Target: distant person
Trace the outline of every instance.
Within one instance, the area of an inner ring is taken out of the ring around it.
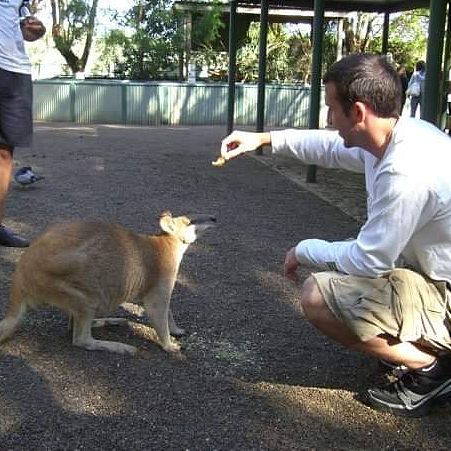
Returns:
[[[32,139],[32,92],[31,65],[24,46],[24,35],[27,40],[36,40],[44,34],[45,29],[40,21],[34,18],[22,0],[0,0],[0,246],[25,247],[29,245],[29,241],[18,235],[4,225],[3,220],[5,208],[5,203],[12,175],[13,161],[13,151],[16,146],[30,146]]]
[[[400,114],[402,115],[403,110],[405,105],[407,95],[406,93],[408,86],[408,78],[407,74],[406,69],[404,66],[400,66],[397,71],[401,81],[402,89],[402,97]]]
[[[418,106],[422,104],[422,100],[424,89],[426,66],[424,61],[420,60],[415,64],[415,70],[410,79],[407,88],[407,93],[410,98],[410,109],[411,111],[410,116],[415,118]]]
[[[258,133],[234,131],[222,141],[221,156],[226,160],[266,145],[271,145],[273,154],[293,155],[304,163],[365,173],[367,195],[367,220],[355,239],[330,242],[322,239],[304,239],[287,251],[283,271],[287,278],[297,282],[299,267],[312,266],[318,269],[304,281],[300,294],[300,307],[309,321],[325,335],[349,348],[378,358],[384,366],[400,367],[389,384],[368,389],[361,398],[372,407],[402,415],[418,416],[451,397],[451,175],[451,141],[447,135],[426,121],[399,117],[402,87],[396,70],[382,57],[369,54],[352,54],[333,64],[324,76],[325,98],[335,132],[330,130],[286,130]],[[293,210],[290,216],[300,223],[309,221],[308,215],[302,218]]]

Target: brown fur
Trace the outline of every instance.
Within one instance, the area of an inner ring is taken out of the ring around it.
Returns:
[[[137,348],[126,344],[92,339],[91,327],[108,324],[116,324],[126,320],[115,318],[95,319],[95,315],[111,312],[121,303],[141,301],[158,336],[161,347],[168,352],[179,352],[180,346],[171,340],[170,334],[181,335],[184,331],[175,325],[169,305],[182,256],[197,235],[214,224],[215,219],[207,215],[173,217],[166,211],[159,219],[163,234],[150,236],[137,234],[118,225],[91,221],[69,222],[52,226],[32,243],[19,260],[13,276],[9,307],[5,319],[0,322],[0,343],[11,336],[19,324],[28,307],[34,308],[45,304],[54,306],[67,313],[73,318],[73,344],[91,350],[106,350],[119,353],[136,354]]]

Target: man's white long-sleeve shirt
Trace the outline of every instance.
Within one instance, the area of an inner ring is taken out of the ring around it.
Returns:
[[[427,122],[409,118],[401,118],[396,125],[383,158],[379,160],[370,153],[358,147],[347,148],[337,133],[325,130],[287,130],[270,132],[273,154],[291,154],[308,164],[313,164],[330,168],[339,168],[365,173],[367,196],[367,220],[355,240],[332,242],[316,239],[308,239],[300,242],[296,247],[296,257],[300,263],[312,264],[324,268],[336,267],[339,271],[358,276],[377,277],[390,271],[400,258],[418,271],[436,280],[445,280],[451,283],[451,138]]]

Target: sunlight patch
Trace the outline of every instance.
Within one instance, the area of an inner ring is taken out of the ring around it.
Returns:
[[[261,368],[260,359],[256,353],[252,349],[253,343],[247,341],[237,344],[231,342],[226,340],[216,341],[211,342],[200,336],[194,333],[184,340],[187,350],[196,350],[209,355],[228,366],[236,368],[250,368],[257,369]]]

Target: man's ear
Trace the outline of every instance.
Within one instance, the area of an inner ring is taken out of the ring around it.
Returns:
[[[357,101],[353,104],[352,109],[353,118],[354,118],[356,124],[365,122],[367,113],[367,106],[362,102]]]

